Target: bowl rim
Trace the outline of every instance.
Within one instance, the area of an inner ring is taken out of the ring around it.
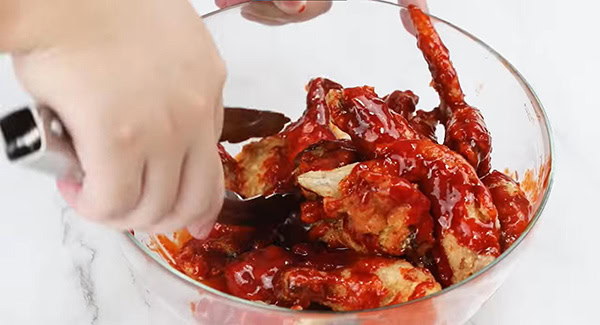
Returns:
[[[178,278],[196,287],[233,302],[255,308],[274,311],[294,315],[306,314],[323,315],[348,315],[381,311],[398,308],[417,303],[440,296],[459,288],[481,276],[501,262],[504,258],[512,253],[529,234],[540,218],[549,198],[554,182],[555,152],[552,128],[545,110],[539,98],[529,83],[515,67],[497,51],[477,37],[467,31],[448,21],[431,14],[425,13],[430,17],[449,26],[472,40],[485,49],[504,65],[520,84],[532,103],[539,108],[545,129],[549,150],[549,168],[546,182],[547,186],[541,201],[533,217],[524,231],[518,239],[505,251],[492,262],[474,274],[460,282],[452,285],[432,294],[402,303],[375,308],[350,311],[295,310],[278,306],[256,302],[237,297],[213,288],[193,279],[170,265],[159,257],[145,244],[141,242],[132,234],[128,231],[123,232],[143,253]],[[203,20],[223,12],[238,8],[253,0],[248,0],[242,3],[229,7],[216,10],[201,16]],[[390,5],[399,10],[408,8],[396,3],[383,0],[354,0],[350,2],[366,2]]]

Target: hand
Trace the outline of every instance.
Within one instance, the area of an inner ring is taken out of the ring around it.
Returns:
[[[242,16],[246,19],[268,25],[281,25],[293,22],[299,22],[311,19],[328,11],[331,7],[331,2],[321,0],[317,1],[303,0],[283,1],[279,0],[273,1],[258,1],[238,0],[215,0],[216,5],[220,8],[224,8],[242,3],[248,3],[241,9]]]
[[[51,41],[46,40],[39,45],[13,55],[17,73],[23,84],[36,100],[55,109],[71,133],[85,177],[82,184],[60,179],[58,185],[63,197],[82,216],[122,229],[134,228],[160,232],[171,231],[199,221],[196,236],[210,228],[222,204],[223,188],[222,169],[216,148],[222,125],[222,90],[225,78],[225,69],[208,32],[200,18],[186,0],[152,1],[131,0],[119,2],[118,8],[113,8],[112,1],[74,2],[70,16],[83,17],[76,28],[69,28],[53,34]],[[94,3],[93,10],[88,10],[87,3]]]
[[[331,1],[315,1],[307,0],[285,1],[276,0],[271,2],[267,1],[229,0],[215,0],[216,5],[220,8],[224,8],[242,3],[248,3],[242,10],[242,15],[247,19],[269,25],[280,25],[292,22],[306,21],[324,13],[328,11],[332,5]],[[428,12],[426,0],[398,0],[399,4],[406,7],[411,4],[413,4],[421,8],[424,12]],[[407,10],[401,10],[401,19],[407,31],[414,35],[415,33]]]
[[[398,0],[398,4],[402,6],[407,7],[412,4],[418,7],[423,11],[427,13],[429,11],[426,0]],[[403,24],[406,30],[413,35],[415,35],[415,31],[408,10],[402,9],[400,13]]]
[[[286,14],[292,15],[299,14],[305,11],[307,7],[307,0],[285,1],[281,1],[273,1],[272,4],[282,12]],[[215,0],[215,4],[220,8],[224,8],[246,2],[249,0]]]

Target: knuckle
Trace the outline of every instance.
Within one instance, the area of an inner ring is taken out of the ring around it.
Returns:
[[[112,134],[113,143],[119,147],[129,149],[138,142],[140,136],[140,132],[137,127],[131,124],[124,124],[115,128]]]

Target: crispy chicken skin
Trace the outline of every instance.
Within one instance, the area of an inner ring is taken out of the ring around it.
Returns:
[[[291,189],[291,174],[293,170],[293,164],[287,159],[287,143],[285,139],[278,135],[264,138],[259,141],[248,144],[243,147],[242,151],[237,157],[240,169],[240,184],[239,193],[245,197],[253,197],[259,195],[265,195],[280,191],[287,191]]]
[[[228,260],[254,247],[260,247],[269,242],[268,235],[265,239],[265,233],[253,228],[249,227],[225,225],[217,223],[213,228],[207,239],[202,240],[196,239],[192,239],[183,245],[184,246],[172,256],[178,268],[189,276],[197,280],[202,280],[222,274],[224,268]]]
[[[363,155],[380,158],[380,168],[387,168],[391,174],[404,178],[419,185],[419,189],[428,197],[431,203],[431,213],[435,221],[436,236],[439,242],[437,249],[438,273],[444,286],[461,281],[476,272],[499,255],[499,226],[496,209],[492,202],[490,193],[480,180],[472,166],[459,155],[446,147],[425,139],[419,140],[419,136],[402,116],[391,112],[385,103],[377,98],[373,90],[367,86],[349,89],[329,91],[327,100],[334,122],[340,129],[349,134]]]
[[[440,107],[442,115],[442,121],[446,128],[445,145],[462,155],[471,165],[475,167],[479,175],[484,176],[489,172],[491,165],[491,137],[480,111],[466,103],[456,72],[450,60],[449,52],[442,42],[431,21],[418,7],[411,5],[409,10],[417,38],[417,44],[427,62],[433,78],[432,84],[438,93],[442,103]]]
[[[488,188],[492,196],[493,201],[498,211],[498,218],[500,222],[501,230],[501,246],[504,251],[513,244],[528,226],[531,217],[532,207],[525,193],[521,190],[520,185],[508,176],[498,171],[494,170],[481,180]]]
[[[331,247],[347,247],[362,253],[380,253],[398,256],[407,254],[422,255],[430,249],[434,241],[432,233],[433,222],[429,212],[430,205],[429,199],[418,190],[417,186],[401,177],[389,174],[387,170],[378,168],[379,162],[369,161],[346,166],[330,171],[316,171],[303,174],[298,178],[298,182],[304,189],[314,192],[323,197],[321,220],[310,213],[310,209],[303,209],[302,219],[306,222],[316,222],[309,234],[311,239],[324,241]]]
[[[346,311],[380,307],[419,298],[441,290],[441,287],[427,270],[413,266],[404,260],[391,258],[366,256],[350,251],[328,250],[309,244],[298,244],[289,251],[277,246],[269,246],[246,253],[225,267],[224,273],[225,283],[229,292],[239,297],[297,309],[304,309],[315,303],[329,307],[336,311]]]
[[[281,272],[277,279],[276,284],[278,299],[291,305],[306,308],[311,302],[330,307],[333,311],[346,311],[371,308],[376,308],[401,303],[428,295],[440,291],[441,287],[426,269],[418,268],[403,260],[378,257],[365,257],[357,259],[354,263],[339,269],[324,271],[319,270],[313,267],[292,267]]]
[[[299,120],[289,125],[279,134],[261,139],[262,140],[245,145],[238,158],[240,169],[240,194],[246,197],[252,197],[258,195],[265,195],[273,193],[290,191],[293,186],[293,180],[292,173],[295,167],[295,162],[297,155],[308,147],[323,140],[335,140],[336,138],[330,127],[330,119],[324,96],[332,89],[341,89],[340,85],[330,80],[323,78],[317,78],[310,81],[307,87],[307,108]]]

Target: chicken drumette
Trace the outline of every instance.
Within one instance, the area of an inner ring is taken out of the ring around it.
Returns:
[[[449,52],[442,42],[438,34],[434,28],[428,16],[415,6],[411,5],[409,10],[416,33],[418,44],[428,65],[433,78],[432,84],[440,96],[441,102],[440,109],[442,122],[446,130],[444,144],[453,150],[461,154],[471,165],[475,167],[479,175],[484,176],[489,172],[491,165],[491,137],[483,118],[479,110],[467,104],[464,99],[464,95],[460,86],[457,74],[449,58]]]

